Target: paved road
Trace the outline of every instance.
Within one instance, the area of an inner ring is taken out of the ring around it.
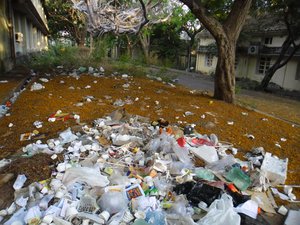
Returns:
[[[214,90],[214,82],[211,80],[207,79],[203,79],[203,77],[199,75],[196,75],[193,73],[189,75],[185,74],[181,74],[177,77],[178,81],[178,84],[182,85],[191,89],[201,90],[206,91],[213,92]]]
[[[244,106],[261,113],[269,116],[277,118],[296,125],[300,127],[300,101],[290,99],[289,97],[280,97],[273,94],[267,93],[248,90],[242,89],[236,97],[237,103]],[[209,76],[204,75],[197,73],[188,72],[179,70],[172,69],[168,69],[168,70],[172,76],[176,75],[178,80],[177,83],[193,90],[207,91],[212,94],[214,89],[214,83],[213,79]]]

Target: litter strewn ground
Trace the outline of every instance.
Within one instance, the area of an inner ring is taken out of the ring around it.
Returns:
[[[299,156],[295,152],[299,143],[299,127],[273,119],[245,109],[214,100],[201,94],[160,82],[142,78],[135,78],[118,74],[107,77],[96,76],[83,75],[74,77],[64,76],[46,77],[50,81],[43,83],[44,89],[23,92],[6,116],[0,120],[1,134],[0,146],[2,157],[20,160],[18,164],[24,165],[18,170],[13,170],[16,161],[9,165],[4,172],[13,174],[8,184],[12,187],[18,175],[24,174],[26,178],[19,186],[32,187],[32,192],[25,191],[16,195],[15,199],[19,205],[16,209],[26,206],[20,213],[27,220],[53,220],[68,220],[80,224],[89,220],[100,224],[108,220],[129,223],[143,224],[142,219],[151,224],[162,224],[166,220],[171,224],[177,224],[173,222],[182,220],[180,224],[193,224],[192,218],[200,224],[210,224],[217,216],[213,208],[219,205],[226,205],[221,214],[226,214],[237,223],[242,220],[237,211],[245,213],[252,218],[256,218],[258,207],[264,209],[258,199],[252,199],[239,192],[252,189],[263,191],[269,187],[270,181],[274,187],[281,183],[299,184]],[[261,167],[265,168],[263,177],[269,179],[260,179],[260,174],[255,174],[251,177],[250,171]],[[23,155],[45,158],[42,168],[39,161],[19,158]],[[281,166],[278,172],[263,161],[266,154],[270,161]],[[297,194],[288,189],[286,195],[289,201],[297,201]],[[15,213],[14,206],[7,205],[6,211],[2,211],[3,215]],[[119,205],[109,204],[113,196],[117,196]],[[20,135],[29,133],[28,140],[20,141]],[[202,199],[194,197],[209,190]],[[213,167],[214,163],[221,165],[219,160],[223,160],[223,167]],[[39,169],[40,176],[27,168]],[[54,214],[49,212],[50,205],[55,207]],[[46,218],[47,211],[53,216]],[[252,188],[255,178],[258,183]],[[36,155],[40,151],[47,155]],[[220,179],[224,182],[211,182]],[[27,160],[30,164],[20,163]],[[214,196],[207,200],[206,196]],[[7,127],[12,122],[12,127]]]

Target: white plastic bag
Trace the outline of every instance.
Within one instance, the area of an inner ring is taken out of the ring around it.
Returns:
[[[65,172],[62,182],[66,187],[67,187],[71,185],[76,182],[84,182],[91,186],[92,187],[104,187],[108,185],[109,181],[106,176],[101,175],[100,171],[96,168],[80,167],[73,167],[71,168],[66,170],[66,174]]]
[[[216,199],[209,207],[207,215],[205,216],[197,222],[197,224],[202,225],[240,225],[241,221],[241,219],[239,215],[235,212],[233,206],[232,197],[224,193],[220,199]]]

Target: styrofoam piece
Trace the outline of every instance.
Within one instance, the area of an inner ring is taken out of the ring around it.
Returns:
[[[268,178],[273,185],[282,184],[284,184],[287,177],[288,158],[284,159],[279,159],[274,157],[271,153],[267,152],[265,155],[265,157],[261,167],[261,172],[262,170],[265,174],[266,178]]]
[[[197,157],[205,161],[205,162],[209,164],[215,162],[219,160],[219,158],[216,150],[215,147],[211,146],[202,145],[204,146],[194,147],[188,147],[189,150]]]
[[[284,225],[294,225],[299,224],[300,218],[300,211],[292,210],[290,210],[286,219],[284,223]]]
[[[280,213],[280,214],[285,216],[288,212],[288,209],[282,205],[283,206],[280,206],[279,210],[278,208],[278,213]]]

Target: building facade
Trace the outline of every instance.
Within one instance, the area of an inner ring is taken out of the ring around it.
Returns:
[[[283,21],[268,17],[264,17],[257,19],[249,19],[241,33],[236,52],[235,69],[237,79],[238,78],[248,78],[260,82],[268,69],[276,60],[280,53],[281,47],[287,36],[287,32]],[[196,71],[209,75],[215,72],[217,61],[217,49],[214,38],[206,31],[203,31],[199,36],[196,66]],[[295,90],[300,91],[300,51],[297,51],[296,53],[286,65],[276,71],[271,81],[285,89],[290,90]]]
[[[47,49],[48,45],[48,41],[47,36],[49,32],[48,29],[46,17],[43,6],[43,0],[0,0],[0,72],[10,71],[14,65],[19,58],[25,55]]]

